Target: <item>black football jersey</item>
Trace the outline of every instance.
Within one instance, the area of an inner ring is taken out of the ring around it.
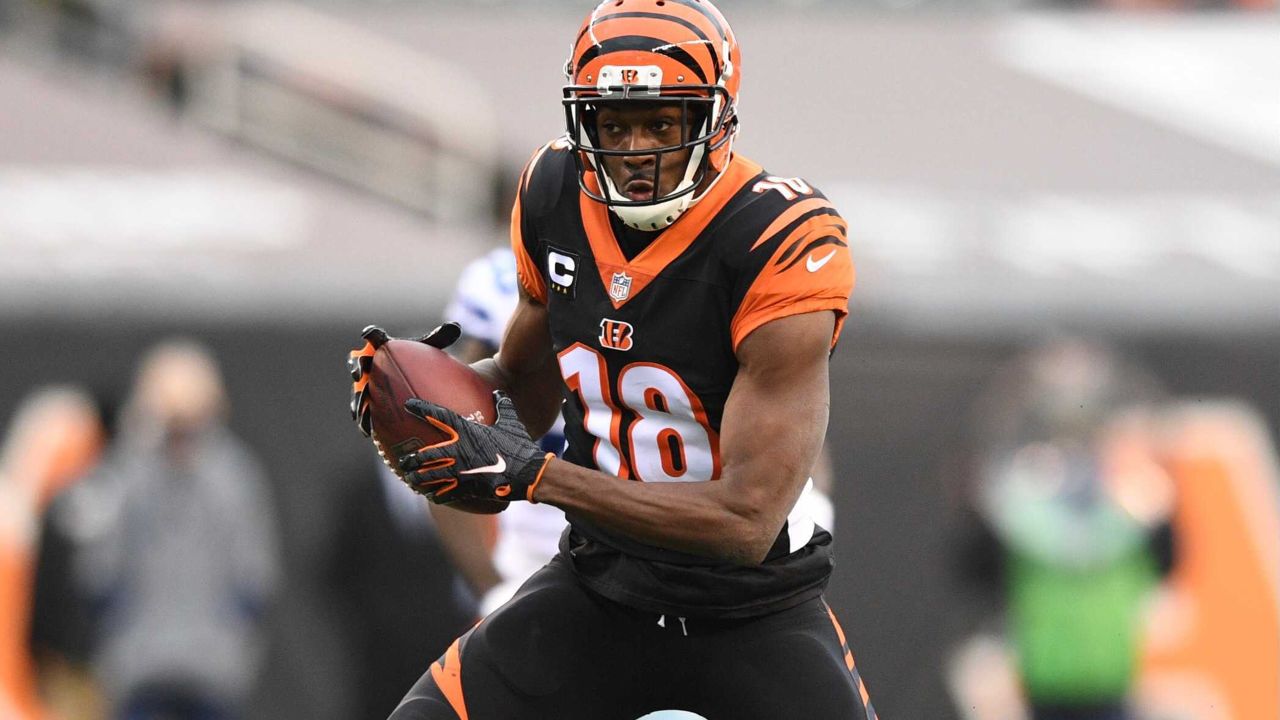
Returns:
[[[828,309],[838,314],[833,348],[845,315],[854,278],[844,222],[823,195],[800,179],[773,177],[745,157],[735,156],[712,189],[632,259],[625,257],[614,235],[607,207],[581,193],[576,165],[566,145],[558,140],[539,150],[523,172],[512,217],[512,239],[522,288],[547,306],[551,336],[564,382],[565,460],[638,482],[714,482],[720,475],[719,431],[723,410],[738,369],[736,347],[751,332],[771,319]],[[571,526],[561,545],[583,582],[605,596],[638,609],[683,616],[747,617],[796,604],[821,593],[831,569],[829,532],[813,524],[798,502],[762,565],[746,567],[647,545],[568,513]]]

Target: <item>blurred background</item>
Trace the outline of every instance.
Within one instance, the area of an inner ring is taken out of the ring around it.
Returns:
[[[1280,720],[1280,502],[1274,449],[1280,430],[1280,21],[1275,0],[790,0],[724,0],[745,54],[740,150],[780,176],[801,175],[825,192],[848,219],[859,283],[833,369],[832,453],[838,565],[829,592],[882,718],[1024,719],[1037,706],[1101,705],[1123,696],[1141,719]],[[565,0],[414,1],[0,0],[0,428],[0,609],[0,718],[144,717],[379,718],[392,708],[368,696],[395,637],[434,623],[445,636],[470,620],[465,591],[423,526],[398,539],[356,491],[376,475],[372,450],[348,420],[346,353],[369,322],[406,336],[437,324],[465,264],[503,242],[512,185],[530,151],[560,133],[564,51],[590,3]],[[190,663],[225,714],[190,709],[166,672]],[[1061,629],[1093,627],[1102,639],[1073,649]],[[406,651],[422,670],[437,653],[427,637]]]

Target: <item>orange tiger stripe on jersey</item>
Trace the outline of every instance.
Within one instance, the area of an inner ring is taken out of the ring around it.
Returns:
[[[818,216],[807,221],[795,232],[806,232],[802,239],[808,244],[829,236],[832,241],[818,246],[781,243],[768,263],[749,288],[731,322],[732,345],[735,350],[750,333],[767,322],[789,316],[831,309],[837,314],[831,345],[834,349],[848,311],[848,301],[854,285],[854,269],[848,246],[843,240],[843,223],[826,225],[832,216]],[[816,251],[821,257],[813,257]]]
[[[847,226],[843,219],[833,215],[820,215],[808,219],[795,228],[781,241],[775,262],[771,266],[775,272],[783,272],[795,264],[806,254],[817,247],[813,243],[841,245],[847,245]]]
[[[580,212],[603,285],[609,288],[613,273],[624,272],[632,278],[631,290],[626,298],[611,301],[615,309],[621,307],[630,299],[635,297],[668,265],[686,250],[732,197],[748,182],[763,171],[759,165],[739,155],[735,155],[714,189],[665,230],[647,247],[632,260],[627,261],[616,240],[609,219],[607,206],[591,199],[584,193],[580,195]],[[588,186],[594,192],[599,192],[598,181],[594,173],[588,173],[587,178]]]
[[[824,198],[809,198],[793,204],[777,218],[760,236],[751,247],[752,251],[806,213],[824,208],[834,210],[831,204]]]
[[[442,659],[431,664],[430,671],[433,679],[460,720],[468,720],[468,712],[466,707],[461,678],[460,647],[460,638],[451,644]]]

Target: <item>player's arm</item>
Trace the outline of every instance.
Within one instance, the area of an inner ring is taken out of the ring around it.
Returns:
[[[610,475],[552,459],[534,493],[535,500],[552,504],[649,544],[744,564],[761,562],[777,536],[821,449],[829,408],[828,359],[835,318],[832,312],[821,311],[772,320],[751,333],[738,347],[740,367],[725,408],[721,430],[722,475],[719,481],[696,483],[648,483],[624,481]]]
[[[522,286],[517,305],[504,332],[502,343],[497,355],[473,363],[472,367],[495,386],[511,396],[521,420],[533,438],[540,437],[551,428],[560,412],[561,402],[561,378],[558,362],[553,351],[546,306],[528,294]]]

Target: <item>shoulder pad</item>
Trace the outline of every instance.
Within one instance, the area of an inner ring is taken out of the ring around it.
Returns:
[[[797,241],[829,227],[842,241],[845,237],[844,222],[825,195],[800,178],[783,178],[762,174],[741,191],[735,203],[736,207],[731,216],[725,218],[721,233],[726,239],[726,250],[731,256],[730,262],[753,264],[747,258],[757,258],[760,263],[773,256],[781,245]]]
[[[543,215],[551,211],[566,194],[566,185],[571,184],[573,189],[577,189],[575,162],[566,140],[561,137],[539,148],[531,158],[521,176],[520,190],[524,211],[531,216]]]

